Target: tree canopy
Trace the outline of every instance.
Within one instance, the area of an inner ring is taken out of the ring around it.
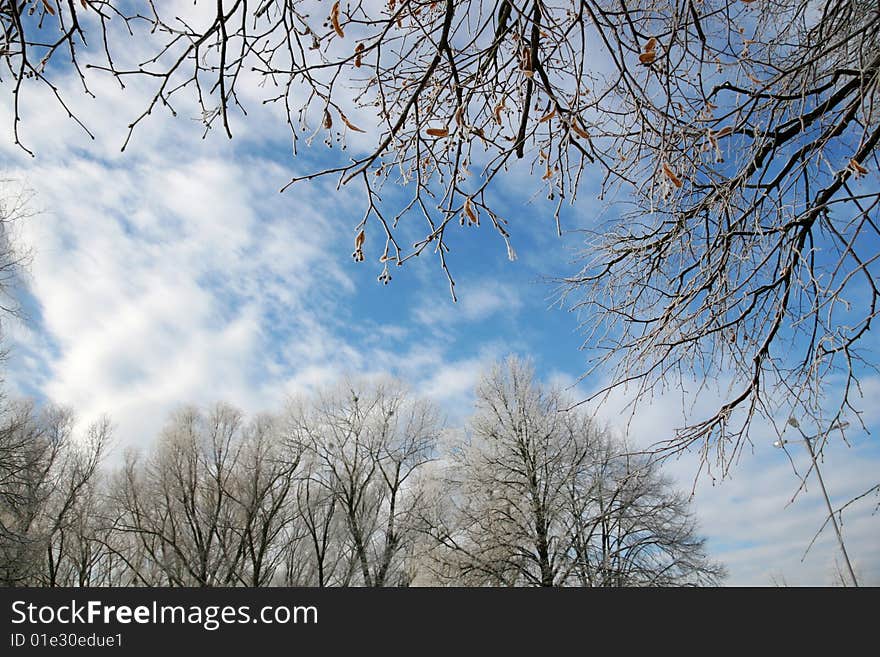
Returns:
[[[631,382],[644,395],[675,378],[724,372],[731,384],[714,412],[695,420],[662,447],[673,452],[696,445],[715,452],[725,470],[743,446],[753,418],[812,417],[823,430],[846,411],[857,411],[858,379],[874,365],[863,349],[876,312],[878,239],[877,83],[880,78],[880,9],[874,0],[631,0],[393,0],[388,1],[222,0],[208,3],[23,0],[0,8],[4,78],[14,94],[15,141],[27,151],[27,122],[22,98],[34,84],[46,84],[66,112],[71,113],[56,80],[74,70],[87,94],[91,75],[113,76],[124,88],[133,77],[148,81],[153,92],[141,114],[130,118],[129,140],[150,114],[195,101],[205,131],[216,128],[232,136],[230,113],[247,110],[243,87],[261,89],[263,102],[277,107],[293,138],[293,152],[317,139],[337,148],[334,163],[288,182],[330,176],[362,190],[362,218],[353,220],[354,260],[376,262],[381,282],[389,282],[391,269],[422,253],[435,253],[455,295],[448,239],[451,231],[487,225],[497,232],[513,260],[516,222],[495,209],[506,182],[528,180],[533,192],[547,196],[561,233],[564,207],[597,186],[600,200],[616,202],[587,237],[583,259],[563,284],[564,298],[580,313],[595,366],[614,372],[611,387]],[[420,226],[420,237],[411,243],[400,238],[404,226]],[[382,200],[385,185],[401,190],[404,202]],[[87,117],[72,116],[88,131]]]

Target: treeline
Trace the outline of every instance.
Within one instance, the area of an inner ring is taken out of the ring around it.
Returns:
[[[685,498],[644,458],[627,454],[623,444],[582,412],[573,409],[560,390],[537,383],[529,366],[511,358],[486,372],[477,387],[475,413],[463,429],[447,429],[436,406],[409,395],[399,382],[347,382],[289,403],[282,412],[249,418],[225,403],[206,410],[187,406],[172,415],[155,443],[142,453],[128,452],[117,467],[101,466],[112,434],[107,420],[93,425],[84,436],[73,437],[71,412],[27,403],[5,403],[0,433],[0,581],[7,586],[397,586],[420,585],[513,586],[628,586],[717,584],[725,570],[708,557]]]

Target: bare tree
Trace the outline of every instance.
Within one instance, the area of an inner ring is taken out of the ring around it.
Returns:
[[[569,542],[564,530],[564,492],[567,483],[586,462],[596,431],[589,423],[577,427],[575,414],[563,414],[558,391],[547,391],[535,384],[533,370],[525,364],[511,358],[506,364],[494,366],[481,380],[476,389],[478,412],[472,420],[470,440],[455,450],[450,474],[453,490],[441,492],[441,500],[452,499],[457,502],[453,509],[446,509],[448,502],[441,501],[441,515],[449,518],[444,524],[433,520],[431,531],[445,549],[440,551],[458,564],[448,573],[453,579],[475,584],[553,586],[559,583]]]
[[[103,476],[96,476],[89,486],[79,493],[69,521],[57,541],[58,558],[56,558],[55,575],[57,583],[64,586],[104,586],[123,585],[129,582],[117,579],[120,573],[113,551],[106,546],[108,537],[104,525],[106,497]]]
[[[334,513],[343,520],[356,578],[349,572],[343,582],[371,586],[408,584],[407,578],[401,578],[400,559],[414,536],[422,492],[415,484],[419,469],[431,460],[441,425],[436,410],[426,402],[411,400],[399,384],[390,382],[372,385],[351,383],[320,393],[312,405],[292,404],[290,412],[290,424],[298,442],[312,454],[308,481],[300,491],[299,496],[316,559],[323,570]],[[313,499],[318,501],[319,516],[310,504]],[[321,584],[326,583],[326,573],[321,573]]]
[[[58,450],[48,435],[46,422],[39,422],[33,405],[20,403],[5,409],[0,435],[0,493],[2,500],[0,519],[0,541],[3,584],[7,586],[27,584],[35,579],[38,573],[43,544],[39,538],[32,535],[31,530],[48,495],[45,482],[58,454]]]
[[[98,485],[100,461],[110,438],[110,425],[106,419],[93,424],[82,441],[73,437],[73,413],[53,405],[39,409],[31,402],[19,402],[6,409],[0,431],[0,571],[4,585],[38,585],[53,586],[75,583],[78,578],[74,573],[81,570],[74,544],[82,535],[84,513]]]
[[[432,516],[426,517],[425,530],[436,542],[434,576],[441,582],[477,585],[534,586],[625,586],[717,583],[723,576],[723,568],[709,561],[684,497],[674,492],[668,481],[659,476],[655,465],[634,461],[585,414],[565,409],[569,402],[558,390],[537,384],[530,366],[514,358],[484,374],[477,388],[478,412],[471,422],[471,436],[453,450],[446,476],[447,486],[439,490]]]
[[[644,111],[657,128],[645,134],[646,120],[633,118],[631,136],[620,141],[621,157],[638,160],[627,172],[635,184],[630,210],[593,238],[583,271],[567,281],[589,325],[587,343],[600,349],[597,365],[615,367],[614,385],[627,381],[643,394],[682,375],[701,379],[710,371],[721,371],[732,380],[714,414],[683,429],[661,447],[670,453],[697,444],[706,459],[713,443],[724,474],[744,444],[752,419],[760,414],[774,422],[792,415],[816,417],[823,424],[856,407],[859,377],[874,367],[859,348],[876,314],[876,183],[876,148],[880,133],[876,109],[880,15],[876,3],[853,0],[790,4],[760,3],[743,12],[722,5],[709,21],[692,19],[670,45],[660,33],[657,58],[663,61],[650,87],[656,95],[651,103],[629,103],[635,115]]]
[[[672,482],[661,474],[658,464],[643,456],[633,456],[618,442],[606,436],[594,454],[584,481],[572,481],[568,498],[571,510],[572,558],[568,575],[581,586],[653,586],[718,585],[726,575],[724,567],[708,558],[705,538],[699,536],[688,498],[674,488]]]
[[[84,439],[74,441],[70,436],[64,437],[63,458],[56,465],[57,472],[50,482],[51,490],[46,506],[41,510],[39,521],[44,527],[46,550],[45,584],[49,586],[76,584],[89,577],[89,572],[101,556],[90,536],[88,511],[94,508],[99,490],[101,472],[99,468],[111,436],[111,424],[106,417],[90,426]]]
[[[346,540],[346,526],[337,497],[325,484],[321,459],[313,449],[307,449],[303,456],[304,466],[295,491],[295,504],[299,520],[287,540],[285,552],[285,573],[283,581],[286,585],[339,586],[349,586],[356,571],[356,562],[352,551]],[[297,412],[291,417],[302,417]]]
[[[311,403],[292,403],[282,416],[261,415],[246,423],[239,411],[222,404],[207,413],[188,407],[174,415],[153,452],[145,458],[130,457],[114,478],[104,510],[104,532],[98,532],[104,553],[113,557],[116,570],[104,569],[110,579],[146,585],[201,586],[227,585],[266,586],[273,584],[330,586],[407,584],[407,571],[402,563],[415,533],[413,523],[421,497],[414,476],[431,457],[439,422],[432,406],[410,399],[399,385],[350,386],[343,392],[327,391]]]
[[[133,449],[125,452],[123,464],[109,478],[106,502],[102,516],[101,531],[96,533],[95,538],[111,555],[110,579],[114,585],[133,586],[164,586],[176,584],[177,580],[166,572],[168,561],[164,558],[165,548],[162,534],[150,529],[146,511],[143,507],[143,501],[146,496],[146,484],[143,472],[143,463],[139,455]]]
[[[273,582],[284,555],[280,545],[282,540],[290,541],[292,537],[286,533],[294,521],[297,511],[291,500],[302,453],[302,447],[285,439],[280,432],[278,418],[262,414],[250,422],[242,437],[242,447],[228,492],[239,508],[230,518],[230,537],[225,546],[228,556],[234,553],[233,563],[243,563],[235,574],[240,583],[247,586],[265,586]]]
[[[230,406],[219,405],[206,415],[192,407],[181,410],[172,419],[162,436],[154,454],[142,463],[132,460],[127,463],[116,494],[123,514],[114,525],[114,530],[133,534],[137,550],[154,572],[157,567],[162,577],[158,580],[142,575],[146,583],[179,586],[211,586],[236,584],[244,567],[245,549],[239,538],[248,530],[237,513],[238,506],[231,493],[241,452],[240,436],[242,428],[242,415]]]

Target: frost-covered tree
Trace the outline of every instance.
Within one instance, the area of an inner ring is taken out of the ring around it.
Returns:
[[[432,506],[426,508],[425,530],[436,545],[428,562],[437,581],[455,584],[507,586],[629,586],[715,584],[722,580],[725,569],[709,560],[685,498],[647,460],[628,456],[620,443],[599,429],[591,417],[579,411],[566,410],[569,402],[560,390],[537,383],[531,366],[514,358],[487,371],[476,388],[478,411],[472,419],[465,440],[453,446]]]
[[[308,478],[301,486],[297,498],[304,514],[312,552],[319,565],[319,584],[329,583],[327,568],[331,563],[337,572],[340,549],[349,554],[349,568],[342,567],[343,583],[367,586],[406,585],[410,580],[403,562],[414,540],[423,497],[418,474],[435,457],[435,447],[442,425],[438,411],[431,403],[413,398],[398,382],[370,384],[350,382],[321,392],[309,403],[293,403],[290,409],[289,424],[291,435],[304,447]]]
[[[7,586],[19,585],[42,586],[74,585],[88,579],[93,564],[91,555],[84,555],[82,542],[90,535],[89,510],[99,487],[100,477],[99,466],[111,435],[109,421],[103,420],[89,426],[85,436],[74,436],[74,415],[67,409],[49,405],[39,409],[33,402],[16,402],[3,407],[0,417],[0,583]]]

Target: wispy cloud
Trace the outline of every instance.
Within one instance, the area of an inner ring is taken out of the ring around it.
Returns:
[[[793,436],[786,453],[771,446],[776,438],[769,427],[757,421],[749,441],[725,477],[716,465],[708,474],[696,450],[664,462],[665,471],[685,490],[693,492],[692,500],[703,534],[709,538],[710,550],[730,569],[730,583],[740,585],[828,585],[836,583],[837,566],[844,567],[840,549],[830,523],[807,553],[811,541],[826,520],[828,514],[814,473],[809,476],[805,489],[800,486],[811,465],[808,453]],[[604,398],[604,403],[593,407],[600,421],[626,434],[633,448],[643,448],[672,436],[675,429],[683,425],[687,417],[698,417],[717,408],[719,397],[711,388],[701,397],[678,390],[657,394],[634,411],[629,404],[633,396],[619,390]],[[848,435],[851,448],[835,435],[827,445],[820,467],[835,509],[877,484],[880,467],[880,451],[872,438],[852,427]],[[876,514],[880,497],[875,493],[850,506],[843,514],[845,544],[863,585],[880,585],[880,524]],[[574,388],[576,397],[586,397],[586,388]],[[867,390],[877,383],[871,377],[864,381]]]
[[[523,305],[519,291],[512,285],[489,278],[471,281],[468,293],[463,295],[458,303],[454,304],[449,298],[437,299],[424,299],[413,311],[413,317],[416,322],[429,327],[434,326],[442,328],[456,324],[485,321],[498,315],[511,319],[515,317]]]
[[[415,391],[440,401],[453,424],[471,413],[473,388],[484,364],[511,351],[534,355],[540,370],[569,383],[583,370],[567,316],[546,312],[548,290],[532,283],[569,258],[568,243],[552,238],[553,222],[520,221],[513,241],[522,259],[507,264],[503,242],[486,227],[450,235],[476,257],[452,257],[461,301],[452,305],[437,265],[419,262],[387,288],[377,285],[373,269],[349,261],[352,228],[361,215],[351,190],[320,182],[277,193],[299,164],[287,156],[288,139],[275,108],[251,103],[249,120],[234,119],[235,141],[229,142],[217,134],[201,140],[195,107],[180,106],[177,120],[160,112],[141,125],[125,154],[119,152],[128,122],[142,111],[151,86],[134,81],[123,95],[109,76],[89,79],[98,100],[82,97],[73,76],[60,80],[76,110],[96,129],[94,142],[59,113],[44,89],[26,96],[26,139],[38,156],[32,160],[6,140],[0,146],[10,174],[28,181],[43,212],[22,225],[22,240],[35,250],[28,282],[30,322],[10,331],[13,350],[7,381],[20,394],[40,394],[76,409],[83,424],[106,412],[112,415],[121,445],[142,445],[153,439],[169,411],[180,403],[228,400],[249,411],[278,408],[287,395],[328,383],[345,374],[392,372],[408,380]],[[836,542],[827,530],[802,563],[801,556],[825,514],[813,484],[789,505],[799,482],[784,454],[769,447],[770,438],[744,454],[728,481],[698,480],[693,501],[712,550],[728,564],[735,584],[769,584],[774,577],[792,583],[829,583],[837,555]],[[613,396],[597,410],[601,419],[644,445],[667,435],[681,423],[681,398],[672,392],[641,408],[628,425],[624,397]],[[878,450],[867,442],[851,449],[836,445],[828,451],[828,483],[838,503],[872,484],[880,465]],[[847,510],[844,530],[865,583],[880,584],[880,523],[872,516],[876,497]],[[666,466],[683,487],[690,488],[698,464],[690,455]],[[491,268],[480,257],[487,244],[506,269]],[[11,108],[0,105],[0,124],[10,133]],[[866,396],[880,389],[880,379],[865,379]],[[511,200],[505,213],[532,213]],[[588,391],[584,383],[573,392],[581,399]],[[373,262],[380,248],[370,241]]]

